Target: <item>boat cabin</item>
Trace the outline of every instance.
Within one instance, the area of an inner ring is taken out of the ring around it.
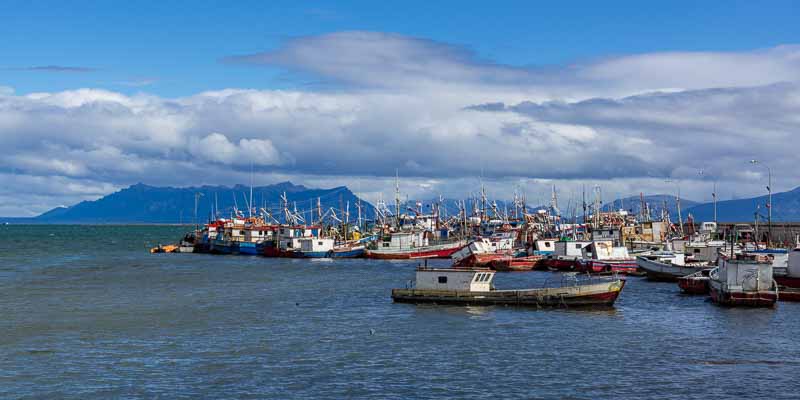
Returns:
[[[259,243],[268,240],[274,239],[277,228],[272,226],[254,225],[255,226],[247,227],[244,231],[244,242]]]
[[[685,249],[688,242],[686,239],[679,238],[675,238],[669,241],[668,240],[668,244],[667,248],[672,250],[676,252],[685,252]]]
[[[625,226],[621,227],[622,240],[625,244],[636,242],[644,242],[653,243],[662,242],[666,237],[668,230],[666,222],[660,221],[648,221],[637,224]]]
[[[785,249],[781,249],[769,248],[767,249],[762,249],[747,251],[746,254],[756,256],[761,256],[771,263],[774,268],[779,268],[785,270],[788,266],[788,262],[789,252]]]
[[[556,240],[552,239],[543,239],[534,241],[534,246],[533,250],[535,255],[549,255],[554,253]]]
[[[719,251],[725,247],[725,243],[721,241],[711,241],[707,242],[695,242],[685,243],[683,246],[683,253],[694,261],[716,263],[719,256]]]
[[[471,242],[467,245],[452,254],[451,257],[456,263],[472,255],[483,254],[487,254],[495,252],[494,248],[492,246],[490,241],[486,238],[482,238]]]
[[[622,241],[621,229],[618,227],[611,226],[607,227],[597,228],[591,231],[593,241],[611,241],[613,245],[620,245]]]
[[[489,240],[489,243],[492,247],[493,251],[512,250],[516,239],[517,233],[516,231],[510,231],[508,232],[496,232],[492,234]]]
[[[603,260],[612,260],[629,259],[631,258],[626,247],[620,247],[614,246],[613,242],[609,240],[605,240],[603,241],[594,241],[589,245],[582,249],[582,258],[586,259]]]
[[[425,231],[417,231],[413,232],[393,232],[390,237],[384,239],[380,242],[379,249],[405,249],[429,246],[429,240]]]
[[[425,268],[419,268],[416,272],[416,276],[415,289],[443,290],[481,292],[487,292],[492,290],[492,282],[495,272],[488,269],[475,269],[463,270],[444,268],[435,269]]]
[[[324,238],[311,237],[307,238],[297,239],[299,247],[295,249],[305,253],[308,252],[327,252],[333,250],[335,242],[333,238]]]
[[[585,241],[559,241],[555,242],[554,255],[559,256],[577,258],[582,257],[583,253],[582,252],[583,249],[591,244],[591,242]]]
[[[318,238],[320,233],[320,228],[316,226],[284,226],[279,228],[278,234],[279,236],[279,248],[282,250],[295,250],[299,249],[301,245],[300,240],[307,238]]]
[[[771,263],[765,256],[750,256],[740,255],[735,258],[731,258],[725,255],[721,255],[719,261],[719,266],[713,278],[722,284],[726,291],[761,291],[770,290],[773,286],[773,268]]]

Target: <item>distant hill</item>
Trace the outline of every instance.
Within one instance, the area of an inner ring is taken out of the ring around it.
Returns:
[[[230,217],[235,207],[247,214],[250,189],[248,186],[238,185],[232,187],[218,186],[209,186],[181,188],[148,186],[140,183],[93,201],[84,201],[70,207],[58,207],[33,218],[10,218],[1,220],[16,223],[192,223],[194,219],[195,193],[201,193],[198,202],[197,219],[201,222],[208,220],[216,203],[221,217]],[[267,209],[280,220],[282,207],[280,197],[285,191],[291,210],[295,207],[308,218],[312,215],[309,210],[316,205],[319,197],[323,211],[333,208],[338,209],[349,202],[351,221],[356,218],[358,198],[345,186],[328,189],[314,189],[286,182],[253,188],[253,199],[254,207]],[[372,205],[362,200],[362,208],[366,216],[374,216]]]
[[[656,194],[658,195],[648,195],[644,196],[644,201],[649,207],[654,217],[659,216],[661,211],[665,208],[672,215],[677,215],[676,195]],[[602,209],[606,211],[623,209],[635,215],[639,214],[641,210],[641,200],[639,196],[632,196],[621,199],[617,199],[610,203],[605,203]],[[684,217],[686,217],[685,210],[695,206],[701,203],[683,198],[681,198],[681,210]]]
[[[246,200],[249,196],[249,187],[242,185],[232,187],[210,186],[180,188],[151,186],[139,183],[94,201],[85,201],[69,207],[57,207],[33,218],[0,218],[0,222],[21,223],[192,223],[194,219],[194,193],[202,193],[198,203],[198,220],[202,222],[208,219],[216,199],[220,216],[229,217],[235,208],[247,211]],[[285,191],[292,209],[296,203],[298,211],[309,217],[309,211],[319,197],[324,211],[350,204],[351,220],[356,219],[358,198],[345,186],[328,189],[314,189],[286,182],[253,188],[255,206],[268,209],[276,216],[280,215],[280,197]],[[718,201],[718,221],[723,222],[744,222],[753,220],[756,209],[766,219],[767,195],[754,198]],[[790,191],[773,194],[773,222],[800,221],[800,186]],[[709,221],[713,219],[713,207],[711,203],[699,203],[685,199],[681,199],[682,211],[684,219],[691,213],[696,221]],[[666,205],[671,215],[676,218],[675,199],[673,195],[645,195],[645,201],[656,215]],[[623,208],[631,213],[638,214],[641,202],[637,195],[604,203],[604,210]],[[456,199],[444,199],[443,204],[443,215],[456,215],[458,211]],[[362,205],[365,218],[374,216],[374,205],[362,200]],[[513,203],[498,200],[497,205],[500,211],[513,209]],[[431,204],[438,200],[423,200],[423,213],[429,213]],[[403,213],[407,213],[407,207],[416,207],[416,200],[403,201]],[[564,208],[560,211],[565,218],[571,215],[571,211]],[[575,211],[578,217],[583,213],[579,204]],[[543,207],[528,206],[529,213]],[[472,209],[471,203],[467,200],[467,209]],[[394,211],[394,204],[388,204],[390,210]]]
[[[721,201],[717,202],[718,220],[722,222],[742,222],[754,220],[756,209],[765,221],[768,213],[766,205],[769,197],[765,195],[753,198]],[[777,193],[772,195],[773,211],[773,221],[781,222],[800,221],[800,186],[790,191]],[[713,203],[703,203],[687,209],[687,214],[691,213],[696,221],[708,221],[713,220]]]

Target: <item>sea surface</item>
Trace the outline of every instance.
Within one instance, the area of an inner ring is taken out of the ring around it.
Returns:
[[[542,310],[506,307],[418,306],[392,303],[389,291],[410,281],[417,262],[301,260],[191,254],[148,254],[149,247],[178,240],[187,227],[165,226],[18,226],[0,226],[0,398],[164,398],[258,398],[301,399],[386,398],[564,398],[577,399],[798,398],[800,394],[800,303],[780,303],[776,309],[728,309],[716,307],[701,297],[683,296],[675,285],[630,278],[614,310]],[[534,286],[561,279],[557,273],[536,272],[497,274],[496,286],[504,288]]]

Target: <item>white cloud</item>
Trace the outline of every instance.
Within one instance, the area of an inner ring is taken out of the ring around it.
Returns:
[[[231,143],[225,135],[218,133],[213,133],[203,138],[199,138],[193,137],[189,139],[188,149],[191,154],[199,159],[223,164],[234,165],[254,165],[263,166],[278,165],[280,162],[280,156],[270,140],[266,139],[240,139],[238,145]]]
[[[768,160],[776,172],[776,189],[787,189],[800,181],[791,145],[800,127],[800,51],[796,45],[738,53],[660,53],[620,57],[556,68],[525,68],[493,64],[462,48],[424,39],[369,32],[349,32],[293,39],[275,51],[236,59],[299,70],[339,83],[337,90],[318,91],[225,89],[171,99],[146,94],[128,95],[97,88],[22,95],[0,88],[0,145],[8,156],[0,158],[0,187],[13,180],[18,199],[7,192],[5,210],[40,210],[97,195],[98,188],[115,188],[140,181],[157,185],[178,185],[247,182],[251,163],[260,181],[293,179],[312,186],[361,185],[372,201],[391,184],[398,168],[411,196],[442,194],[461,197],[474,190],[481,174],[499,196],[510,196],[516,183],[546,194],[552,182],[573,193],[583,184],[602,183],[609,193],[631,194],[641,190],[665,192],[673,187],[662,182],[667,175],[680,180],[691,198],[704,199],[707,184],[695,174],[699,168],[737,190],[738,196],[763,191],[763,173],[742,162],[754,158]],[[88,182],[83,195],[55,193],[32,201],[21,181]],[[672,88],[664,93],[649,92],[661,88]]]

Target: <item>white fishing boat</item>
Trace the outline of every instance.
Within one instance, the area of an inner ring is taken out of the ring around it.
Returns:
[[[636,261],[638,267],[645,271],[649,280],[664,281],[676,281],[680,278],[709,268],[709,262],[687,262],[685,255],[683,253],[665,252],[653,252],[653,253],[637,256]]]
[[[709,283],[711,298],[713,302],[720,305],[733,306],[772,307],[778,299],[778,287],[773,278],[773,271],[772,264],[764,257],[759,256],[737,255],[732,257],[728,255],[720,255],[719,266],[711,270]]]

